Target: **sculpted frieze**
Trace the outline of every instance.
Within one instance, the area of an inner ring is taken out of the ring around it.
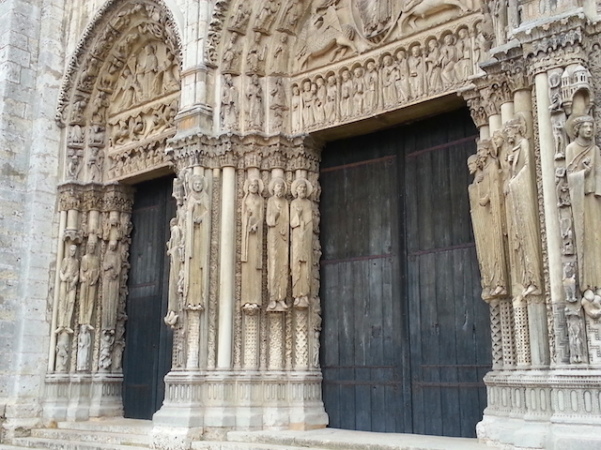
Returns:
[[[477,70],[475,63],[477,56],[474,51],[474,40],[476,29],[472,23],[471,28],[463,25],[454,31],[442,29],[440,37],[432,35],[420,37],[423,43],[414,42],[407,46],[387,47],[376,59],[365,57],[356,60],[351,64],[329,66],[326,72],[314,72],[309,76],[300,76],[291,78],[290,129],[293,133],[303,130],[311,130],[351,120],[415,102],[457,89],[465,83]]]

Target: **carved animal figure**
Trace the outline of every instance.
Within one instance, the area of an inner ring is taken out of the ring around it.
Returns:
[[[465,13],[468,9],[466,5],[462,3],[462,0],[411,0],[404,6],[399,23],[400,30],[403,30],[407,24],[414,30],[417,28],[415,21],[418,19],[422,19],[447,9],[460,9],[461,13]]]
[[[311,60],[324,55],[333,49],[335,49],[330,59],[332,61],[344,56],[350,50],[357,53],[357,47],[354,41],[356,34],[355,28],[349,24],[341,24],[336,7],[340,0],[330,0],[317,7],[310,20],[309,26],[304,29],[305,35],[300,38],[306,42],[300,53],[301,70],[307,68]]]

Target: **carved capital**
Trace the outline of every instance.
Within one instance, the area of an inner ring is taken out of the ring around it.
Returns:
[[[59,203],[59,211],[80,210],[81,206],[81,196],[82,186],[78,184],[74,183],[65,183],[67,184],[60,185],[58,189]]]

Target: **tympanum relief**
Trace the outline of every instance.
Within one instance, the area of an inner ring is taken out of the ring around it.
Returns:
[[[319,129],[401,107],[428,98],[451,92],[465,85],[471,76],[481,73],[478,64],[489,58],[488,51],[496,40],[490,10],[478,0],[434,0],[402,3],[389,1],[347,0],[301,2],[292,0],[252,6],[241,0],[232,6],[232,16],[224,21],[225,30],[219,38],[210,31],[209,62],[214,64],[224,76],[218,86],[222,94],[221,111],[216,113],[224,130],[277,132],[282,131],[294,133]],[[260,90],[267,92],[271,77],[282,77],[283,86],[290,98],[290,110],[283,111]],[[241,109],[246,112],[246,118],[233,119],[241,111],[233,111],[228,99],[232,91],[247,92]],[[506,30],[505,19],[494,20],[499,36],[496,42],[501,43],[501,30]],[[266,11],[270,11],[273,20],[266,20]]]
[[[163,16],[157,13],[157,6],[150,3],[142,2],[136,6],[123,6],[118,14],[119,20],[109,20],[104,33],[97,41],[81,63],[85,69],[70,78],[72,95],[70,105],[63,99],[63,105],[59,109],[60,119],[67,127],[67,152],[69,160],[64,179],[71,180],[100,182],[124,178],[148,170],[164,167],[168,164],[164,154],[165,139],[174,134],[174,119],[178,109],[179,76],[180,65],[171,29],[165,26],[169,18],[165,16],[156,23],[156,19]]]

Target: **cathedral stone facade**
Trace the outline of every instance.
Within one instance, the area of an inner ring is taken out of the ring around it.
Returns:
[[[468,107],[477,131],[477,150],[465,162],[473,176],[463,191],[468,200],[481,281],[481,300],[489,310],[491,367],[484,377],[488,405],[475,431],[482,442],[534,449],[597,448],[601,443],[601,140],[601,3],[593,0],[431,0],[415,1],[367,0],[98,0],[82,2],[7,0],[0,3],[3,31],[0,37],[1,162],[0,405],[3,442],[52,422],[123,416],[124,360],[136,326],[130,319],[129,301],[140,290],[136,244],[136,202],[148,181],[171,176],[173,209],[166,239],[147,237],[166,254],[165,275],[165,307],[155,325],[169,330],[168,371],[152,422],[154,447],[188,449],[192,441],[234,430],[326,428],[329,418],[323,401],[320,356],[328,342],[321,337],[323,303],[320,293],[322,155],[325,143]]]

